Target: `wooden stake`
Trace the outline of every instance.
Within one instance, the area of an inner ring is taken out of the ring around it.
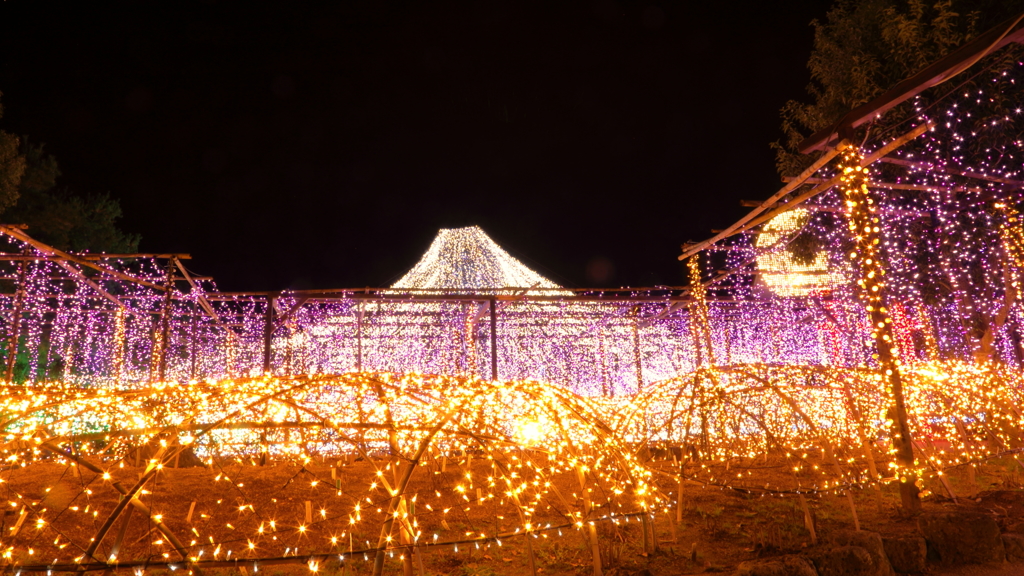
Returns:
[[[23,261],[18,263],[18,283],[16,288],[15,303],[10,324],[11,328],[9,339],[5,380],[9,383],[13,383],[13,375],[17,358],[17,354],[21,330],[21,321],[23,304],[27,290],[25,285],[26,281],[26,270],[27,262]]]
[[[191,523],[192,518],[196,505],[196,501],[192,501],[189,508],[186,518],[186,523]]]
[[[683,480],[681,475],[677,479],[677,494],[676,517],[676,523],[681,523],[682,519],[683,499]]]
[[[20,530],[28,514],[27,508],[24,505],[19,512],[19,516],[15,524],[11,529],[11,534],[8,536],[12,538],[16,536]]]
[[[116,562],[118,555],[128,528],[129,523],[135,507],[130,507],[125,510],[123,520],[107,557],[107,562]],[[103,576],[111,576],[114,572],[109,568],[103,572]]]
[[[817,537],[812,516],[810,512],[808,504],[803,494],[798,495],[798,496],[804,515],[805,527],[809,530],[812,545],[817,545]]]
[[[859,517],[855,505],[854,501],[851,494],[849,490],[844,490],[844,493],[850,507],[853,519],[854,525],[856,532],[861,530],[860,526]]]
[[[525,536],[527,545],[527,549],[529,558],[529,562],[532,576],[537,576],[537,571],[535,561],[535,555],[532,542],[532,536],[528,531]]]
[[[590,544],[593,561],[594,576],[603,576],[600,551],[600,547],[598,539],[596,527],[593,522],[587,521],[585,525]],[[581,466],[577,466],[576,470],[578,479],[580,485],[584,509],[584,517],[589,518],[592,508],[591,501],[585,483],[585,475]],[[647,536],[645,529],[644,534],[644,538],[646,541]],[[647,549],[645,541],[645,553]]]
[[[640,517],[641,522],[642,532],[642,555],[647,556],[650,550],[648,540],[648,528],[646,518],[646,513]]]

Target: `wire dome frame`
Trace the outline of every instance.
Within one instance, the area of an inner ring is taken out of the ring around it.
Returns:
[[[608,420],[623,438],[681,460],[690,479],[749,492],[772,493],[835,491],[905,478],[892,461],[894,450],[891,441],[894,417],[883,381],[877,370],[798,365],[748,364],[705,368],[651,385],[627,404],[620,404],[609,410]],[[1019,407],[1024,400],[1024,375],[998,365],[947,361],[904,367],[901,374],[906,384],[908,417],[920,456],[914,467],[916,475],[941,479],[945,470],[1019,452],[1024,445],[1024,418]],[[743,473],[729,473],[729,461],[737,464],[763,462],[767,468],[790,468],[798,474],[771,484],[755,484]],[[769,459],[790,461],[787,465],[767,466]]]
[[[380,571],[387,557],[409,554],[418,547],[486,543],[563,528],[592,529],[596,521],[647,514],[665,500],[649,481],[650,474],[589,401],[566,390],[531,381],[492,382],[479,379],[411,374],[364,373],[335,376],[249,379],[162,385],[133,390],[9,386],[0,405],[7,440],[2,450],[8,464],[5,482],[12,502],[19,502],[34,528],[13,530],[4,543],[6,560],[32,571],[35,558],[52,558],[44,570],[107,569],[116,557],[119,567],[214,567],[366,558]],[[259,465],[268,461],[292,463],[297,470],[287,481],[325,487],[307,498],[305,520],[277,518],[277,499],[246,492],[259,489]],[[181,474],[203,475],[205,484],[186,514],[180,492],[161,494],[180,482]],[[478,529],[453,536],[446,521],[472,509]],[[200,532],[192,518],[198,500],[208,529]],[[145,518],[129,529],[131,510],[142,511]],[[147,530],[163,535],[155,548],[146,537]],[[209,528],[225,522],[233,535]],[[193,472],[174,469],[179,466],[196,466]],[[210,485],[212,470],[221,471]]]

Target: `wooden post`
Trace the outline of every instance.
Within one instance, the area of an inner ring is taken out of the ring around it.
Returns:
[[[497,331],[497,297],[491,297],[490,302],[490,316],[491,372],[491,379],[495,381],[498,380],[498,361],[497,338],[496,329]]]
[[[411,545],[413,544],[413,533],[412,533],[409,519],[412,512],[410,509],[409,502],[404,495],[402,496],[398,506],[398,512],[401,516],[401,520],[399,524],[399,540],[404,549],[402,557],[403,576],[413,576],[414,567],[413,563],[414,549]]]
[[[357,305],[357,316],[356,337],[357,341],[356,360],[356,368],[357,372],[362,372],[363,368],[362,332],[363,321],[364,313],[363,302],[360,301]]]
[[[123,513],[123,519],[111,548],[107,556],[107,563],[116,563],[119,552],[129,526],[134,507],[130,507]],[[110,576],[114,571],[109,568],[103,572],[103,576]]]
[[[921,506],[914,459],[913,441],[909,425],[897,348],[888,311],[883,298],[885,270],[880,260],[881,222],[877,214],[877,203],[868,192],[870,181],[863,157],[858,149],[849,146],[843,153],[838,168],[840,176],[840,193],[846,205],[849,229],[855,244],[851,252],[858,274],[858,297],[864,304],[871,323],[871,334],[876,348],[873,357],[877,362],[882,381],[886,383],[891,401],[888,417],[893,421],[891,436],[896,449],[901,500],[904,511],[911,513],[919,511]]]
[[[26,271],[27,261],[24,260],[18,263],[18,286],[16,287],[15,304],[12,314],[11,325],[11,331],[9,337],[8,353],[5,380],[10,383],[13,379],[13,375],[16,361],[21,329],[21,318],[23,310],[26,288]]]
[[[642,356],[640,346],[639,321],[638,315],[639,313],[639,308],[637,308],[634,314],[632,330],[633,334],[634,356],[635,369],[637,382],[637,392],[642,391],[644,384],[643,377]]]
[[[190,332],[189,347],[190,368],[189,375],[190,380],[195,378],[195,376],[197,365],[197,353],[196,342],[198,325],[197,302],[193,300],[192,313],[192,319]]]
[[[166,377],[166,367],[167,351],[170,341],[170,327],[172,311],[173,285],[173,274],[176,267],[173,256],[168,262],[164,290],[164,296],[161,311],[159,333],[153,351],[153,361],[156,365],[155,375],[157,381],[164,381]],[[151,371],[151,380],[153,373]]]
[[[274,330],[274,306],[277,296],[272,295],[268,295],[266,301],[266,308],[264,316],[263,361],[262,372],[268,375],[271,371],[272,349],[272,342]]]

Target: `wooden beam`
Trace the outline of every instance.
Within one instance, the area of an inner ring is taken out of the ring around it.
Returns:
[[[784,212],[791,210],[807,200],[814,197],[838,184],[840,178],[838,175],[822,182],[812,189],[797,196],[769,212],[751,220],[740,226],[735,225],[726,230],[734,234],[746,232]],[[891,153],[905,144],[933,128],[933,124],[927,123],[918,126],[899,137],[891,141],[874,152],[865,157],[862,166],[868,166]],[[712,243],[727,236],[725,231],[707,241],[685,247],[683,254],[677,258],[682,260],[702,250]],[[806,182],[811,176],[807,176],[802,178],[801,183]]]
[[[294,313],[295,313],[311,298],[308,296],[298,296],[294,304],[286,311],[278,316],[273,326],[273,333],[287,322]],[[278,301],[280,297],[274,300]]]
[[[925,217],[930,218],[931,214],[927,211],[898,209],[887,207],[878,208],[879,213],[886,215],[902,216]],[[811,204],[805,204],[804,207],[809,210],[822,212],[841,213],[846,211],[841,207],[824,206]]]
[[[979,192],[984,189],[979,188],[973,188],[964,186],[951,188],[949,187],[932,185],[873,181],[871,187],[877,189],[909,190],[910,191],[964,191]],[[806,182],[812,184],[821,184],[829,181],[828,179],[820,178],[809,178]]]
[[[86,253],[71,253],[72,255],[84,260],[95,261],[109,259],[160,259],[174,258],[177,255],[169,254],[131,254],[101,255]],[[49,256],[31,255],[8,253],[0,253],[0,261],[20,261],[24,260],[37,261],[51,261],[60,258],[57,256]],[[189,255],[185,254],[183,259],[190,259]]]
[[[734,224],[706,241],[686,246],[683,254],[677,258],[683,260],[718,241],[734,234],[741,228],[787,195],[801,186],[805,180],[813,175],[841,152],[842,145],[827,151],[818,159],[807,168],[791,182],[787,183],[776,193]]]
[[[230,328],[229,325],[225,324],[212,306],[205,293],[196,283],[196,278],[192,276],[180,261],[175,258],[174,263],[185,279],[189,283],[191,290],[197,292],[197,301],[206,314],[217,324],[232,334],[236,332]]]
[[[73,276],[78,278],[78,280],[88,285],[101,296],[137,318],[143,319],[147,318],[148,313],[139,312],[127,306],[118,298],[101,287],[98,283],[87,277],[79,270],[66,261],[62,260],[55,260],[57,264],[69,272]]]
[[[886,157],[879,160],[882,162],[917,169],[931,171],[935,171],[962,176],[967,178],[1011,185],[1018,188],[1024,188],[1024,181],[1020,181],[977,173],[975,172],[963,171],[948,167],[937,167],[924,163],[911,161],[903,159]]]
[[[57,257],[56,262],[73,262],[83,266],[91,268],[119,279],[151,288],[162,292],[167,289],[166,287],[119,272],[97,264],[93,262],[59,250],[32,238],[22,231],[21,227],[4,224],[0,224],[0,232],[27,244],[46,255]],[[62,264],[62,267],[68,268]],[[78,275],[84,278],[80,273]]]
[[[1024,12],[996,26],[982,34],[870,101],[852,110],[827,129],[819,130],[798,145],[798,150],[805,154],[826,148],[842,134],[878,116],[927,89],[947,81],[970,67],[985,56],[1010,43],[1024,41]]]

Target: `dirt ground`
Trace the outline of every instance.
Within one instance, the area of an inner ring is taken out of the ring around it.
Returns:
[[[223,559],[330,553],[339,555],[375,546],[385,511],[377,511],[386,494],[375,500],[366,496],[376,473],[368,461],[339,464],[331,462],[258,466],[228,462],[214,466],[163,470],[141,500],[196,554]],[[805,508],[797,495],[760,495],[684,482],[681,496],[671,460],[651,463],[664,473],[654,476],[663,494],[681,508],[656,513],[645,554],[643,524],[635,517],[597,524],[600,551],[606,575],[731,573],[741,561],[805,551],[814,546],[807,521],[810,517],[818,543],[826,543],[834,530],[854,528],[852,502],[862,528],[890,536],[916,534],[915,520],[901,515],[895,486],[843,494],[808,495]],[[473,576],[518,576],[531,574],[531,551],[538,574],[592,574],[592,553],[584,533],[571,527],[540,532],[527,546],[527,537],[508,534],[521,523],[510,500],[485,497],[473,487],[464,498],[455,488],[469,471],[477,478],[487,477],[490,463],[478,460],[415,474],[409,493],[421,495],[413,511],[428,543],[436,533],[439,541],[470,540],[479,535],[507,534],[496,542],[421,547],[413,572],[434,575]],[[2,520],[3,535],[9,535],[24,504],[31,511],[16,537],[3,539],[2,547],[14,546],[13,560],[22,564],[41,564],[58,557],[63,561],[80,553],[120,499],[107,480],[57,464],[40,463],[5,472],[0,491],[8,500]],[[958,502],[942,495],[940,486],[928,486],[935,493],[924,500],[924,509],[972,508],[991,511],[1006,529],[1017,529],[1024,520],[1024,495],[1015,461],[993,461],[978,468],[973,484],[964,469],[948,475]],[[118,559],[178,558],[149,519],[136,512],[126,525],[115,523],[96,556],[109,557],[113,540],[121,539]],[[999,567],[936,568],[932,573],[953,576],[1001,576],[1024,573],[1024,564]],[[330,574],[370,574],[373,558],[356,553],[345,564],[326,562],[318,571]],[[538,507],[533,525],[561,525],[567,520],[558,506]],[[112,478],[129,487],[139,477],[139,468],[111,467]],[[269,576],[309,575],[308,566],[265,566]],[[576,497],[570,475],[553,479],[563,493]],[[402,574],[401,559],[387,558],[386,574]],[[237,574],[237,569],[207,569],[206,575]],[[353,509],[359,503],[362,522],[352,525]],[[774,473],[771,465],[758,472],[762,480]],[[41,514],[47,523],[38,528],[35,520]],[[150,569],[150,573],[172,573],[164,569]]]

